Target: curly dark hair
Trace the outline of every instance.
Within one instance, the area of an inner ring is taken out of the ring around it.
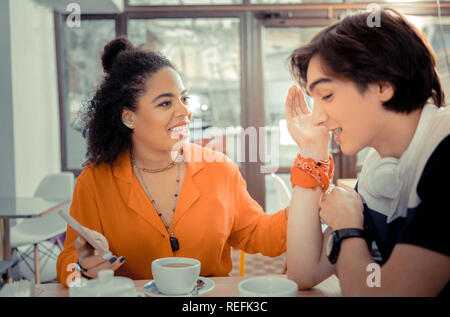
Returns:
[[[164,67],[175,68],[167,58],[157,53],[136,48],[124,37],[120,37],[113,40],[106,45],[101,59],[105,75],[94,96],[87,104],[81,113],[80,127],[83,137],[87,139],[87,151],[86,156],[87,160],[84,164],[92,163],[96,165],[106,163],[112,166],[115,161],[120,154],[130,149],[133,130],[126,127],[122,122],[122,113],[125,108],[135,111],[138,97],[145,93],[145,84],[147,79]]]
[[[308,66],[311,59],[317,54],[320,58],[327,73],[356,82],[359,92],[364,93],[368,84],[380,81],[386,81],[392,83],[395,88],[393,97],[382,104],[386,109],[401,113],[409,113],[424,106],[430,97],[437,107],[443,106],[445,102],[445,97],[436,68],[436,61],[434,53],[424,34],[410,23],[399,13],[392,9],[382,9],[380,13],[381,27],[369,27],[367,23],[370,12],[351,15],[319,32],[309,43],[295,50],[290,57],[290,69],[297,81],[305,88]]]

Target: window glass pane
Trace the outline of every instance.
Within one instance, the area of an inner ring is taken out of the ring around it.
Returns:
[[[293,50],[308,42],[322,28],[318,27],[299,28],[293,27],[291,28],[266,28],[264,31],[264,45],[263,49],[264,67],[264,84],[266,135],[266,153],[271,153],[272,156],[279,155],[279,157],[266,157],[266,162],[272,165],[278,161],[280,166],[291,166],[295,157],[298,153],[298,147],[290,136],[286,126],[285,113],[285,102],[288,90],[294,83],[288,67],[288,58]],[[270,148],[279,144],[279,149]]]
[[[252,4],[290,4],[309,3],[343,3],[343,0],[250,0],[251,5]]]
[[[241,4],[244,2],[241,0],[129,0],[129,6],[152,6],[173,5],[226,5]]]
[[[280,197],[280,195],[277,191],[277,187],[276,180],[270,175],[265,175],[266,193],[266,207],[265,209],[266,213],[271,214],[277,212],[289,205],[281,202],[284,196]],[[292,189],[290,181],[290,174],[286,173],[275,174],[279,176],[286,186],[287,190],[291,193]]]
[[[238,136],[240,132],[241,96],[240,87],[241,76],[240,55],[239,24],[239,18],[182,18],[178,19],[164,19],[132,20],[128,21],[128,38],[136,45],[162,53],[169,58],[181,74],[185,85],[190,95],[190,105],[193,116],[191,126],[191,140],[205,145],[214,138],[221,141],[226,131],[227,137],[226,152],[234,161],[238,161],[240,149]]]
[[[432,47],[436,57],[438,73],[440,77],[441,83],[445,93],[446,99],[446,105],[450,104],[450,17],[442,17],[442,29],[439,23],[439,19],[436,17],[429,17],[407,16],[405,17],[417,27],[422,30],[425,34]]]
[[[347,0],[344,2],[349,3],[379,3],[388,2],[386,3],[393,2],[408,2],[412,4],[413,6],[415,2],[421,3],[419,2],[436,2],[436,0],[376,0],[378,1],[370,0]],[[441,3],[446,1],[444,0],[445,1],[441,1]]]
[[[64,23],[61,24],[62,46],[62,70],[64,89],[64,103],[66,154],[67,169],[82,169],[82,164],[85,160],[86,147],[86,143],[80,132],[75,129],[76,120],[82,105],[87,103],[93,95],[98,84],[103,74],[100,58],[104,45],[115,37],[115,20],[91,20],[83,19],[81,22],[81,27],[69,27]]]

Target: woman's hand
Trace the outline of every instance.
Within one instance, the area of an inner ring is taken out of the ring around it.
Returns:
[[[311,158],[315,160],[328,160],[328,146],[330,138],[330,134],[325,127],[314,125],[312,121],[312,115],[301,90],[295,86],[292,86],[289,91],[286,101],[286,114],[287,126],[290,134],[299,147],[301,156],[307,158]]]
[[[96,278],[99,271],[106,269],[116,270],[124,263],[125,257],[121,257],[113,256],[109,258],[104,259],[84,238],[78,237],[73,244],[78,254],[79,262],[80,267],[84,270],[83,274],[91,278]],[[95,231],[89,229],[85,227],[82,227],[87,231],[93,236],[95,240],[101,244],[106,250],[109,250],[109,245],[107,239],[101,234]]]
[[[341,187],[335,187],[333,186],[325,193],[320,204],[320,210],[319,214],[323,221],[334,230],[346,228],[356,228],[363,229],[364,216],[363,215],[363,204],[361,198],[357,192],[351,188],[345,189]]]

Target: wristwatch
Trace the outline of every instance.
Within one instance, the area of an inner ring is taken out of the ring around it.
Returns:
[[[341,241],[347,238],[360,237],[367,241],[366,233],[362,229],[356,228],[346,228],[344,229],[340,229],[332,232],[329,237],[327,243],[326,250],[326,254],[331,264],[336,264],[338,257],[340,251]]]

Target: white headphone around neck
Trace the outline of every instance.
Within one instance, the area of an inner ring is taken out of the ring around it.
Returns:
[[[379,160],[375,164],[370,170],[367,176],[368,183],[367,190],[370,195],[375,198],[384,198],[393,199],[397,195],[398,189],[400,185],[399,164],[399,159],[391,157],[387,157]]]

